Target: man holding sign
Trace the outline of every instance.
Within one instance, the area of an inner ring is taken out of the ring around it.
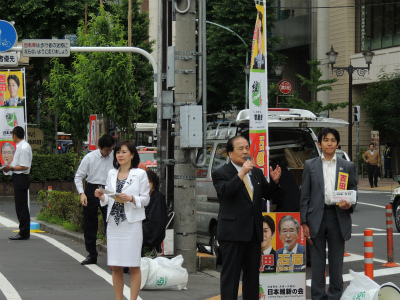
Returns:
[[[318,135],[318,144],[322,152],[322,156],[306,161],[303,172],[300,207],[300,216],[304,234],[311,246],[312,281],[311,290],[313,300],[336,300],[340,299],[343,289],[342,273],[345,241],[350,239],[352,223],[350,214],[353,210],[350,201],[351,197],[342,197],[339,202],[334,200],[332,195],[338,190],[357,190],[354,164],[336,156],[336,150],[339,146],[340,138],[338,131],[331,128],[323,128]],[[328,240],[328,254],[329,266],[336,266],[329,269],[330,283],[327,292],[325,288],[326,242]]]

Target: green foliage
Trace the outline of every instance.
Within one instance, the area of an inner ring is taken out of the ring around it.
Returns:
[[[38,191],[38,204],[41,205],[38,217],[37,218],[44,221],[62,226],[68,230],[74,231],[83,232],[83,213],[82,206],[80,202],[80,197],[71,192],[61,191]],[[104,234],[105,230],[104,226],[104,222],[99,222],[98,238],[105,242],[105,238]],[[98,216],[101,220],[101,211],[98,209]]]
[[[55,155],[47,154],[33,154],[30,176],[31,182],[59,181],[72,181],[75,175],[78,166],[80,162],[77,154],[71,153],[65,154],[59,154]],[[7,182],[11,181],[11,176],[0,174],[0,182]]]
[[[62,38],[67,34],[75,34],[79,20],[83,20],[85,16],[85,4],[88,3],[88,12],[95,12],[99,4],[99,0],[88,0],[84,1],[78,0],[59,1],[39,0],[8,0],[1,3],[0,8],[0,15],[3,20],[16,22],[14,26],[17,32],[19,41],[26,39],[50,39],[54,37]],[[30,58],[30,67],[26,70],[31,82],[27,82],[27,92],[28,122],[34,123],[35,119],[31,120],[37,107],[32,104],[38,95],[46,96],[45,95],[41,86],[38,90],[36,82],[42,83],[43,78],[47,77],[49,73],[49,68],[48,66],[49,58]]]
[[[74,228],[80,231],[84,230],[83,229],[83,217],[82,206],[80,202],[80,197],[75,194],[71,192],[59,191],[38,191],[38,203],[41,207],[40,206],[40,211],[41,219],[61,226],[65,223],[75,224]],[[71,229],[71,225],[66,225],[69,226]]]
[[[292,97],[280,97],[278,103],[278,107],[289,108],[294,108],[305,109],[311,111],[319,116],[321,112],[327,111],[331,111],[335,110],[339,108],[344,108],[348,106],[348,102],[332,103],[328,103],[327,105],[323,105],[323,103],[317,99],[317,92],[324,91],[331,91],[332,89],[330,85],[331,84],[337,81],[337,79],[321,80],[322,73],[318,66],[322,63],[316,59],[306,62],[311,66],[310,73],[310,79],[307,78],[298,74],[296,75],[301,81],[302,86],[305,86],[310,92],[314,94],[314,101],[306,102],[300,98],[297,92],[293,92]],[[270,84],[268,91],[269,107],[275,107],[276,99],[276,84]]]
[[[235,107],[239,109],[243,109],[245,105],[245,85],[246,81],[243,67],[246,63],[246,53],[248,53],[248,60],[250,65],[251,57],[251,51],[252,41],[256,19],[257,11],[253,3],[246,0],[238,0],[233,2],[230,0],[212,0],[207,2],[207,20],[221,25],[227,27],[235,32],[244,39],[246,45],[234,34],[220,27],[211,24],[207,24],[207,89],[208,105],[207,109],[211,113],[223,110],[229,110]],[[281,56],[271,50],[281,39],[274,36],[268,38],[267,42],[268,54],[268,65],[269,69]],[[271,7],[274,1],[267,0],[267,23],[268,33],[276,20],[276,11]]]
[[[400,72],[398,71],[389,74],[382,70],[379,76],[378,74],[379,81],[368,85],[364,91],[363,95],[358,99],[367,122],[371,125],[374,130],[378,130],[382,141],[386,139],[395,142],[400,142],[400,103],[399,99],[400,87]]]

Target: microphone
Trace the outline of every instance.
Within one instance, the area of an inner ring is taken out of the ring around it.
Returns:
[[[283,254],[289,254],[290,253],[289,248],[289,244],[287,243],[285,243],[284,246]]]
[[[245,158],[246,161],[251,161],[251,159],[250,155],[246,155]],[[251,170],[248,172],[249,176],[252,176],[252,171]]]

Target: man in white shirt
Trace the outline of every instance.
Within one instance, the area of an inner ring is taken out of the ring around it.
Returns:
[[[17,235],[9,237],[10,240],[28,240],[30,237],[30,216],[28,202],[28,191],[30,184],[30,180],[29,176],[32,159],[32,152],[31,147],[24,139],[24,129],[17,125],[12,132],[12,138],[16,145],[16,151],[12,162],[3,169],[4,172],[13,171],[13,180],[15,204],[16,212],[19,223],[19,232]]]
[[[300,216],[304,234],[310,244],[312,269],[311,298],[315,300],[340,300],[343,290],[343,262],[345,241],[349,240],[351,236],[352,222],[350,214],[353,210],[352,205],[343,198],[338,205],[332,202],[332,191],[338,189],[338,181],[341,189],[356,190],[357,186],[354,163],[346,161],[335,154],[340,142],[340,137],[338,131],[332,128],[323,128],[318,135],[318,143],[323,155],[306,161],[302,178],[300,209]],[[328,241],[328,255],[329,266],[335,266],[329,268],[329,288],[326,288],[325,279],[326,257],[326,245]]]
[[[84,225],[84,234],[86,250],[90,253],[85,260],[81,262],[82,265],[91,264],[96,264],[98,253],[96,247],[96,243],[98,227],[98,208],[102,209],[101,210],[105,227],[106,227],[106,220],[107,206],[100,207],[100,199],[94,196],[94,192],[100,185],[104,187],[109,170],[113,168],[113,152],[114,138],[110,135],[106,134],[101,137],[98,142],[98,149],[89,153],[83,158],[77,171],[74,180],[76,187],[81,198],[81,203],[83,207]],[[83,188],[83,180],[86,179],[86,189]]]

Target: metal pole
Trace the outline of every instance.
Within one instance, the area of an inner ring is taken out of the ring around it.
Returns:
[[[352,74],[353,72],[351,64],[348,69],[349,77],[349,97],[348,116],[348,124],[349,122],[348,129],[348,154],[351,161],[353,161],[352,152],[352,78],[353,78]]]

